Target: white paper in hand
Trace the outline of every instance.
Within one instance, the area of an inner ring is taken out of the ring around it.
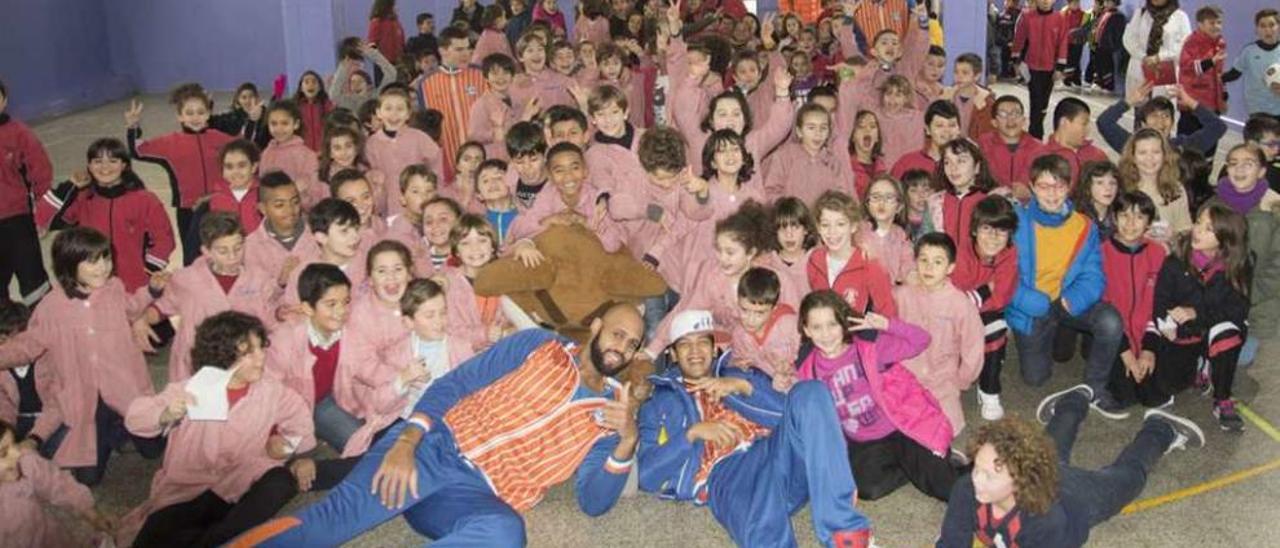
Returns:
[[[194,421],[225,421],[228,417],[228,411],[227,386],[231,378],[231,371],[205,366],[186,382],[185,390],[195,397],[195,403],[187,406],[187,419]]]

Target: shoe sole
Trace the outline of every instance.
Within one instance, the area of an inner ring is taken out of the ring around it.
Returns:
[[[1104,410],[1094,402],[1090,402],[1089,408],[1103,417],[1113,420],[1123,420],[1128,419],[1131,415],[1131,413],[1127,411],[1122,411],[1116,412]]]
[[[1179,430],[1187,437],[1188,441],[1196,441],[1195,447],[1198,448],[1205,446],[1205,436],[1203,430],[1194,422],[1186,418],[1166,411],[1160,408],[1154,408],[1147,411],[1144,415],[1144,420],[1154,416],[1171,423],[1177,431]],[[1188,431],[1195,434],[1194,436],[1187,435]]]
[[[1051,394],[1042,400],[1038,406],[1036,412],[1037,421],[1043,424],[1047,424],[1051,416],[1047,417],[1045,415],[1047,406],[1051,407],[1050,404],[1054,403],[1066,395],[1073,392],[1079,391],[1083,387],[1088,393],[1087,398],[1092,402],[1093,396],[1092,389],[1086,385],[1080,384],[1058,392]]]

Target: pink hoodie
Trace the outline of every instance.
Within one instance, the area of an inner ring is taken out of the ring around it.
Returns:
[[[94,508],[94,499],[89,489],[75,481],[70,474],[34,452],[24,451],[16,462],[22,477],[13,481],[0,483],[0,533],[6,546],[68,548],[88,545],[83,539],[75,539],[68,528],[61,521],[58,516],[46,509],[46,505],[57,506],[73,513],[86,513]]]
[[[930,345],[930,335],[920,327],[891,318],[888,328],[880,332],[874,343],[855,336],[853,343],[857,348],[857,356],[870,386],[872,398],[896,429],[939,456],[947,455],[954,435],[950,424],[936,400],[900,362],[917,355]],[[816,369],[818,349],[813,349],[798,367],[797,376],[798,380],[820,380],[832,390],[836,389],[831,379],[838,369]],[[840,367],[855,367],[852,363]]]
[[[185,382],[170,383],[161,394],[137,399],[130,406],[124,422],[128,430],[138,436],[150,437],[166,434],[168,438],[163,465],[153,478],[149,498],[123,518],[116,540],[119,545],[129,546],[151,513],[169,506],[194,499],[206,490],[211,490],[223,500],[234,503],[268,470],[286,463],[267,456],[266,445],[274,430],[295,445],[295,453],[304,453],[315,446],[314,427],[311,411],[300,396],[274,380],[265,377],[248,386],[248,393],[230,407],[226,421],[194,421],[186,418],[166,429],[160,428],[160,416],[168,405],[182,396],[185,390]]]
[[[396,136],[392,137],[384,130],[370,136],[366,144],[366,155],[372,167],[383,173],[387,180],[383,187],[385,191],[382,204],[375,204],[375,210],[381,215],[398,214],[403,207],[400,202],[399,177],[404,168],[411,164],[424,163],[440,178],[445,172],[441,147],[425,133],[412,127],[405,126],[396,131]]]
[[[275,323],[275,305],[282,292],[274,276],[264,271],[247,267],[243,268],[229,291],[225,293],[213,273],[207,257],[201,256],[190,265],[176,272],[172,277],[162,296],[154,302],[154,307],[164,316],[177,316],[181,317],[169,354],[168,380],[172,383],[185,380],[194,374],[190,353],[194,341],[196,328],[208,317],[227,310],[235,310],[256,316],[269,326]]]
[[[303,202],[303,208],[309,208],[314,205],[317,194],[316,185],[324,186],[318,179],[319,164],[316,152],[308,148],[302,137],[295,135],[283,141],[272,140],[262,153],[257,173],[264,175],[273,171],[284,171],[295,183]],[[323,195],[328,195],[327,189],[323,189]]]
[[[646,255],[658,261],[657,270],[670,284],[677,285],[684,268],[680,263],[682,256],[681,250],[678,246],[683,236],[692,232],[697,222],[711,218],[713,211],[708,203],[699,203],[696,197],[679,187],[664,189],[646,180],[622,182],[610,196],[608,207],[609,217],[618,223],[626,239],[626,245],[637,260],[645,260]],[[656,222],[650,217],[651,213],[660,212],[660,216]]]
[[[764,163],[764,186],[768,200],[773,201],[783,196],[794,196],[811,206],[822,193],[829,190],[839,190],[851,196],[855,195],[855,178],[847,152],[844,147],[830,145],[822,148],[816,155],[812,155],[798,142],[793,140],[782,145]]]
[[[644,131],[637,128],[634,133],[630,149],[618,145],[595,142],[585,151],[584,156],[589,180],[601,191],[610,192],[625,184],[647,184],[647,175],[638,158],[639,144]]]
[[[931,344],[919,355],[902,362],[938,401],[948,418],[954,433],[958,433],[966,426],[959,393],[969,388],[981,372],[984,354],[984,328],[977,309],[966,294],[947,281],[943,288],[931,291],[921,286],[905,285],[897,287],[894,292],[903,321],[919,325],[931,334]]]
[[[515,77],[509,91],[513,105],[518,105],[522,110],[534,96],[538,98],[539,108],[544,111],[555,105],[560,105],[578,108],[577,103],[567,91],[577,83],[571,78],[553,70],[548,65],[538,74],[523,72]]]
[[[98,399],[123,416],[133,400],[154,392],[143,353],[135,344],[130,323],[140,317],[152,300],[146,285],[131,295],[126,293],[122,281],[113,277],[86,299],[71,299],[60,287],[50,291],[35,309],[27,329],[0,345],[0,365],[23,365],[40,359],[40,365],[51,369],[61,385],[55,405],[69,431],[53,460],[61,467],[82,467],[95,465],[97,461],[97,435],[94,426]]]

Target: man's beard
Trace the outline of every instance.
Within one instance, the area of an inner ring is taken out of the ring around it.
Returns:
[[[592,363],[597,372],[605,376],[613,377],[628,365],[627,360],[619,353],[615,351],[605,351],[600,348],[599,343],[599,335],[593,337],[589,344],[590,356]],[[608,369],[605,363],[606,353],[618,355],[619,360],[619,364],[616,368]]]

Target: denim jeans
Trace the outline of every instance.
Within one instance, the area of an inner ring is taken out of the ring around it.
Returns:
[[[348,439],[363,425],[363,421],[353,416],[338,406],[332,395],[316,404],[314,414],[315,434],[318,439],[328,444],[336,451],[341,453]]]
[[[1054,414],[1045,431],[1054,441],[1059,456],[1060,480],[1059,500],[1065,505],[1080,504],[1080,508],[1068,509],[1069,514],[1087,516],[1090,528],[1117,514],[1143,490],[1148,476],[1177,435],[1168,423],[1158,419],[1146,420],[1133,440],[1122,450],[1113,463],[1099,470],[1086,470],[1070,466],[1070,456],[1080,425],[1088,414],[1089,403],[1083,394],[1073,391],[1054,404]]]
[[[1015,332],[1015,337],[1021,373],[1024,382],[1031,386],[1041,386],[1051,377],[1053,364],[1051,349],[1058,324],[1091,334],[1093,341],[1086,357],[1085,382],[1100,396],[1106,389],[1110,371],[1124,338],[1122,321],[1117,311],[1109,304],[1100,302],[1079,316],[1071,316],[1056,304],[1047,315],[1034,319],[1030,333]]]

